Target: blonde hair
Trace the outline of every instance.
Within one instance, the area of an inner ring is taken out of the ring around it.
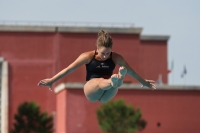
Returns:
[[[112,48],[112,46],[113,42],[111,37],[105,30],[101,30],[98,34],[98,38],[96,43],[97,47],[101,47]]]

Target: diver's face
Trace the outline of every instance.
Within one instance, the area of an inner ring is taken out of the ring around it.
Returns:
[[[107,58],[109,57],[112,50],[111,48],[101,47],[99,47],[98,49],[97,47],[98,55],[98,56],[103,60],[109,59]]]

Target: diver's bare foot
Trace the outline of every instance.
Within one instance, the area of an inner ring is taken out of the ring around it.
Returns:
[[[119,77],[118,79],[118,74],[113,74],[110,79],[111,79],[111,84],[113,87],[117,87],[118,85],[118,81]]]
[[[118,83],[118,87],[122,85],[123,83],[124,78],[127,72],[127,69],[125,67],[121,66],[119,69],[119,74],[118,72],[119,78]]]
[[[124,67],[122,65],[119,69],[119,79],[124,77],[127,72],[127,69]]]

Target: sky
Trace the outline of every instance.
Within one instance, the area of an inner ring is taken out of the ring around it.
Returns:
[[[16,0],[18,1],[10,0],[0,0],[0,24],[19,23],[28,23],[26,22],[44,24],[49,22],[57,24],[61,22],[68,23],[70,22],[81,23],[113,24],[132,24],[136,27],[143,27],[142,35],[166,35],[170,36],[168,43],[168,66],[169,70],[173,67],[172,73],[168,74],[168,83],[171,85],[183,85],[200,86],[200,46],[200,0],[126,0],[101,0],[97,1],[93,0]],[[186,69],[186,73],[182,78],[181,76],[184,70],[184,65]]]

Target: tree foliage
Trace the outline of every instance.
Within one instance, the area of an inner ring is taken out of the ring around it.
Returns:
[[[144,129],[147,123],[146,122],[143,118],[142,120],[142,115],[140,109],[135,109],[130,105],[126,105],[124,101],[125,100],[119,100],[115,101],[111,101],[104,104],[98,108],[96,112],[98,120],[98,122],[102,131],[106,133],[134,133],[138,130],[140,130]]]
[[[53,123],[53,118],[52,116],[48,116],[47,112],[43,112],[43,114],[40,110],[40,106],[38,105],[34,102],[25,102],[20,105],[19,105],[17,114],[15,114],[14,118],[15,120],[14,125],[14,129],[11,130],[11,133],[52,133]]]

